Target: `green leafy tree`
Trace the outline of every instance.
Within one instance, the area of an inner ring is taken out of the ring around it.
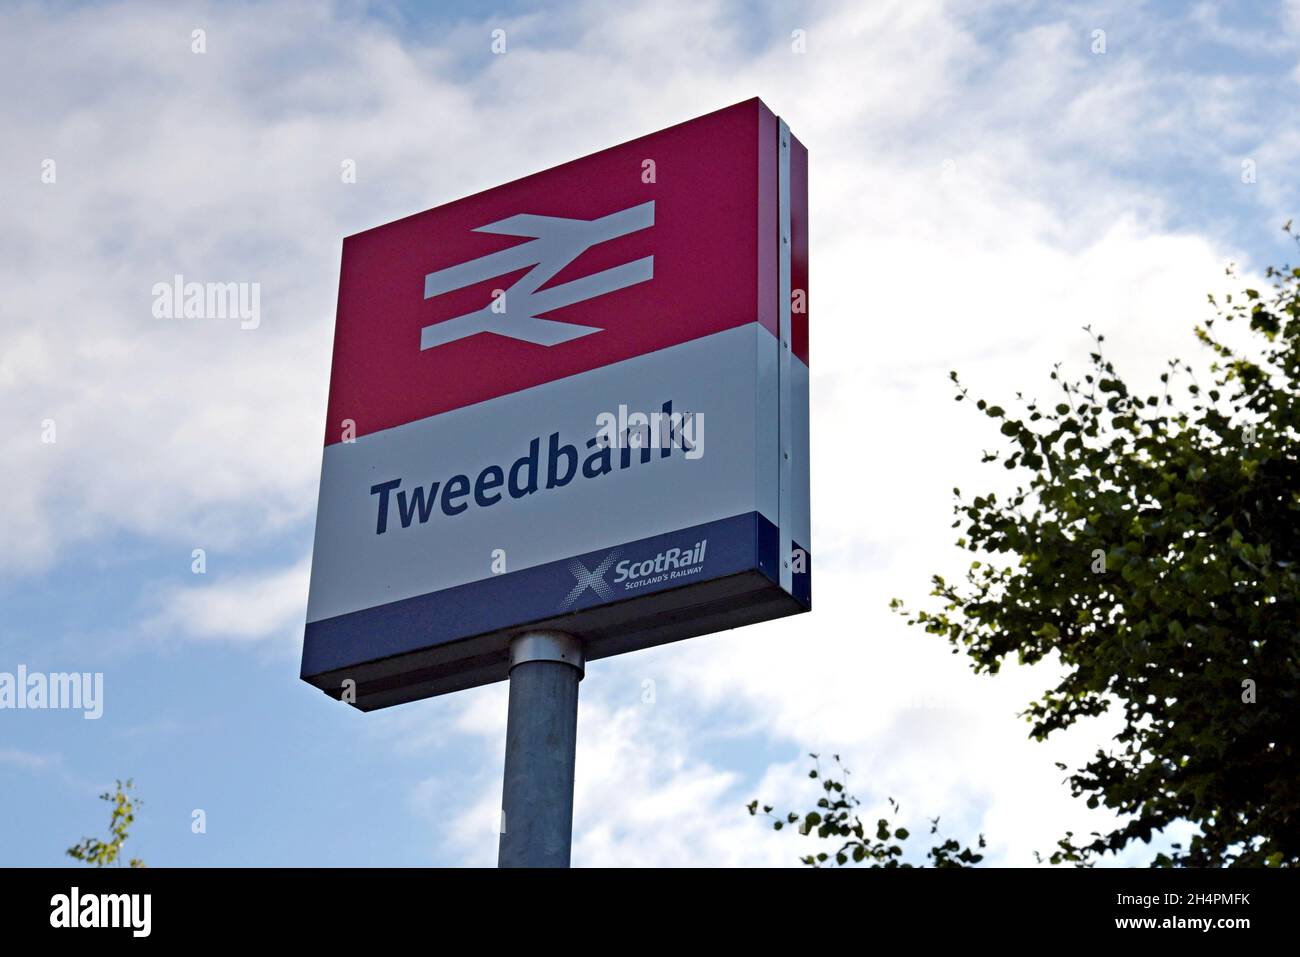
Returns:
[[[122,849],[129,836],[129,830],[134,822],[136,812],[143,803],[137,798],[132,796],[133,781],[129,779],[124,783],[117,780],[115,793],[106,792],[100,795],[100,799],[111,803],[113,807],[109,828],[110,838],[107,842],[94,838],[86,838],[66,851],[69,857],[97,867],[115,864],[121,865]],[[133,868],[146,867],[141,859],[131,858],[128,865]]]
[[[1050,374],[1061,395],[1053,405],[1019,399],[1014,413],[980,399],[976,407],[997,424],[1008,446],[1003,454],[985,453],[1022,478],[1005,502],[992,493],[965,500],[955,488],[958,545],[978,554],[960,584],[933,577],[936,608],[911,613],[896,599],[893,607],[970,658],[975,672],[995,673],[1007,658],[1030,664],[1054,656],[1065,675],[1024,711],[1036,740],[1112,710],[1122,711],[1123,726],[1113,743],[1067,777],[1074,796],[1118,812],[1119,825],[1078,842],[1067,832],[1050,859],[1086,865],[1183,820],[1197,826],[1193,838],[1152,861],[1161,866],[1297,865],[1300,857],[1300,489],[1300,268],[1268,268],[1272,289],[1210,299],[1215,315],[1194,331],[1207,350],[1212,385],[1202,389],[1188,363],[1171,360],[1155,395],[1127,383],[1103,354],[1101,334],[1083,381],[1066,381],[1058,367]],[[1243,327],[1244,349],[1230,349],[1222,334]],[[959,402],[970,397],[953,372]]]
[[[815,764],[808,777],[820,780],[824,795],[817,801],[816,809],[802,814],[794,812],[774,815],[772,806],[762,805],[761,812],[771,820],[774,830],[794,829],[804,836],[832,842],[830,850],[816,851],[800,858],[802,863],[810,867],[842,866],[852,863],[881,868],[909,868],[915,865],[903,861],[904,844],[911,836],[907,828],[894,826],[887,818],[878,818],[874,830],[863,823],[857,812],[861,801],[846,790],[844,781],[850,773],[843,766],[838,755],[833,755],[837,771],[834,777],[823,777],[816,754],[811,754]],[[927,850],[926,858],[933,867],[957,868],[974,866],[983,859],[983,855],[960,845],[955,839],[948,839]],[[756,799],[747,806],[750,816],[757,816],[761,808]],[[930,835],[937,834],[939,818],[930,820]],[[890,797],[888,803],[895,816],[900,811],[899,805]],[[983,850],[986,842],[981,834],[977,846]]]

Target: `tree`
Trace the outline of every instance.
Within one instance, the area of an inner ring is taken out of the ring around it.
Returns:
[[[79,861],[99,867],[116,863],[120,866],[122,849],[129,836],[129,830],[135,819],[135,813],[143,802],[132,797],[133,781],[129,779],[124,784],[120,780],[116,782],[116,791],[112,793],[106,792],[100,795],[100,799],[111,803],[113,807],[110,823],[110,840],[105,842],[95,838],[86,838],[66,851],[69,856]],[[141,859],[131,858],[128,865],[133,868],[146,867]]]
[[[772,806],[763,806],[762,811],[772,822],[773,829],[779,831],[789,826],[795,828],[804,836],[815,836],[822,841],[835,839],[839,846],[830,851],[820,851],[799,858],[803,864],[813,867],[832,866],[869,861],[869,867],[888,868],[908,868],[915,865],[903,861],[903,844],[911,836],[907,828],[894,826],[885,818],[879,818],[873,831],[864,825],[857,813],[860,801],[845,789],[844,782],[836,778],[848,778],[849,772],[843,766],[838,755],[833,756],[838,772],[837,777],[827,778],[822,775],[817,754],[810,754],[815,764],[808,777],[821,780],[824,795],[817,801],[817,809],[803,814],[792,812],[774,816]],[[984,856],[952,839],[948,839],[928,849],[926,857],[934,867],[955,868],[975,866]],[[746,806],[751,816],[757,816],[760,803],[756,800]],[[900,811],[899,805],[890,797],[887,802],[895,815]],[[937,834],[939,821],[937,817],[931,820],[930,834]],[[985,848],[984,836],[979,835],[978,848]]]
[[[1297,865],[1300,861],[1300,567],[1300,268],[1268,268],[1272,291],[1209,299],[1217,315],[1194,328],[1197,339],[1210,350],[1212,387],[1202,391],[1190,366],[1175,358],[1161,377],[1163,393],[1145,395],[1126,383],[1103,354],[1100,334],[1083,381],[1065,381],[1058,365],[1050,376],[1062,393],[1054,407],[1017,397],[1020,413],[980,400],[975,405],[999,426],[1008,446],[1001,463],[1021,480],[1006,502],[991,493],[965,500],[955,488],[958,545],[978,554],[960,584],[933,577],[937,609],[910,612],[895,598],[894,608],[971,659],[975,672],[995,673],[1009,656],[1030,664],[1056,655],[1065,676],[1024,711],[1036,740],[1113,709],[1122,710],[1124,725],[1110,746],[1068,776],[1072,794],[1119,813],[1122,823],[1079,844],[1067,832],[1050,860],[1087,864],[1184,820],[1197,825],[1195,836],[1152,861],[1157,866]],[[1245,326],[1247,347],[1237,352],[1222,341],[1223,332]],[[958,402],[970,398],[954,371]]]

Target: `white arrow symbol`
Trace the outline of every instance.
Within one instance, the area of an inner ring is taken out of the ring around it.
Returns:
[[[488,332],[549,347],[597,332],[600,328],[538,318],[547,312],[653,279],[653,255],[540,291],[540,287],[594,245],[652,226],[654,222],[654,200],[592,220],[520,214],[478,228],[474,231],[534,238],[529,242],[425,275],[425,300],[528,266],[534,267],[504,292],[504,310],[494,311],[492,303],[477,311],[423,327],[421,331],[421,351],[484,332]]]

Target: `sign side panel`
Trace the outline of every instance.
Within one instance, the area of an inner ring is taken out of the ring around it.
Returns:
[[[774,527],[779,521],[779,293],[779,237],[778,233],[779,169],[776,145],[777,117],[763,105],[759,114],[757,154],[758,171],[758,193],[754,228],[757,236],[757,296],[758,322],[755,326],[756,404],[755,434],[757,509]],[[774,581],[779,580],[777,564],[762,569]]]
[[[791,318],[793,357],[791,364],[792,408],[792,540],[795,548],[803,551],[803,571],[796,570],[793,580],[793,596],[806,605],[811,607],[811,585],[810,420],[809,313],[809,169],[807,148],[791,134],[790,180],[791,278],[794,298]]]
[[[778,152],[778,202],[779,298],[778,302],[779,336],[778,390],[779,402],[779,523],[781,557],[779,584],[787,592],[793,591],[793,511],[792,506],[793,484],[793,392],[791,368],[791,294],[792,286],[790,216],[790,133],[785,121],[778,121],[778,135],[775,147]]]

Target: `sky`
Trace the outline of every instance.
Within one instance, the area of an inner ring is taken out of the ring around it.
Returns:
[[[0,250],[0,477],[0,671],[103,673],[103,713],[0,710],[0,865],[61,865],[67,846],[106,828],[98,793],[129,776],[144,800],[130,851],[151,865],[494,865],[508,689],[503,683],[362,715],[298,680],[341,237],[759,95],[810,148],[813,613],[591,663],[581,688],[573,860],[576,866],[794,866],[813,842],[749,817],[750,799],[801,810],[817,800],[808,754],[841,755],[868,821],[897,799],[903,824],[968,841],[985,834],[988,864],[1030,866],[1065,833],[1107,829],[1112,818],[1071,798],[1056,761],[1078,766],[1116,730],[1105,718],[1045,744],[1030,741],[1020,710],[1053,682],[1053,662],[987,677],[888,609],[894,596],[924,608],[931,574],[961,572],[971,557],[953,546],[952,491],[1000,489],[1007,479],[978,458],[1000,438],[968,403],[954,404],[949,370],[990,400],[1047,394],[1052,363],[1082,371],[1096,329],[1127,378],[1154,382],[1167,358],[1207,361],[1190,334],[1214,293],[1292,254],[1281,227],[1300,207],[1300,3],[827,2],[807,4],[661,0],[643,4],[3,3],[0,12]],[[153,286],[176,276],[260,284],[261,322],[165,321],[152,315]],[[1146,864],[1156,849],[1138,845],[1111,863]]]

